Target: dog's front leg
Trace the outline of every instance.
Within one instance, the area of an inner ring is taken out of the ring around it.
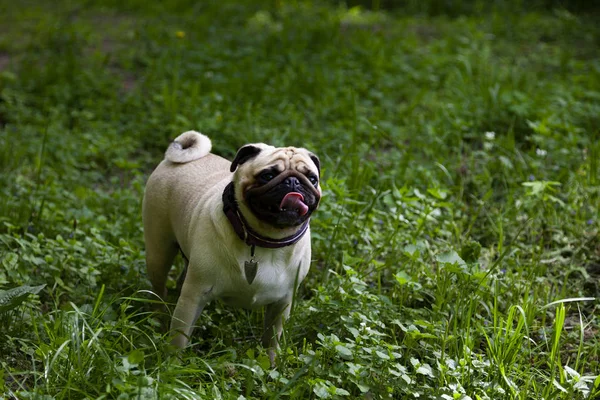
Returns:
[[[279,343],[278,342],[282,332],[284,321],[289,317],[291,305],[292,296],[286,296],[286,297],[274,303],[267,305],[266,308],[264,322],[264,332],[262,338],[262,343],[264,347],[268,349],[269,358],[271,363],[271,367],[275,367],[275,360],[276,352],[279,347]]]
[[[175,335],[172,339],[171,343],[178,348],[182,348],[186,346],[192,333],[196,321],[200,315],[203,309],[212,299],[212,287],[205,287],[192,283],[192,279],[186,279],[182,287],[180,296],[177,303],[171,323],[171,332]]]

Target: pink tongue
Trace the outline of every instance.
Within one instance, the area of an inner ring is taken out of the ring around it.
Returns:
[[[283,199],[280,205],[280,209],[285,210],[293,210],[297,211],[300,216],[305,215],[308,211],[308,206],[303,202],[304,198],[303,195],[297,192],[291,192],[286,194]]]

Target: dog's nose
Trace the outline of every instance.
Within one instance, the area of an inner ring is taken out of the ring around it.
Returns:
[[[287,186],[293,188],[299,187],[300,185],[300,181],[295,177],[291,176],[287,178],[286,178],[283,183]]]

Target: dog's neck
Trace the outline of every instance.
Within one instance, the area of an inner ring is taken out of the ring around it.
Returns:
[[[308,229],[309,224],[309,220],[305,221],[298,231],[293,235],[279,239],[269,238],[263,236],[253,230],[241,213],[238,206],[235,198],[233,181],[226,186],[222,196],[223,204],[223,210],[231,224],[238,237],[248,245],[266,248],[280,248],[292,245],[298,242],[304,235]]]

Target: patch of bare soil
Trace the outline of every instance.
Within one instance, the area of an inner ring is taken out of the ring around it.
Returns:
[[[10,63],[10,56],[9,54],[0,52],[0,71],[3,71],[7,69]]]
[[[410,30],[420,39],[426,43],[441,37],[439,30],[433,25],[427,24],[419,24],[412,26]]]
[[[103,15],[96,15],[91,17],[92,24],[99,28],[99,31],[104,31],[105,35],[100,42],[100,51],[111,56],[112,61],[109,64],[109,69],[114,75],[118,76],[121,83],[122,90],[126,93],[131,91],[135,88],[137,81],[134,75],[120,67],[114,60],[113,55],[117,54],[122,49],[127,46],[119,36],[125,35],[126,31],[134,26],[134,21],[131,17],[126,15],[105,14]]]

